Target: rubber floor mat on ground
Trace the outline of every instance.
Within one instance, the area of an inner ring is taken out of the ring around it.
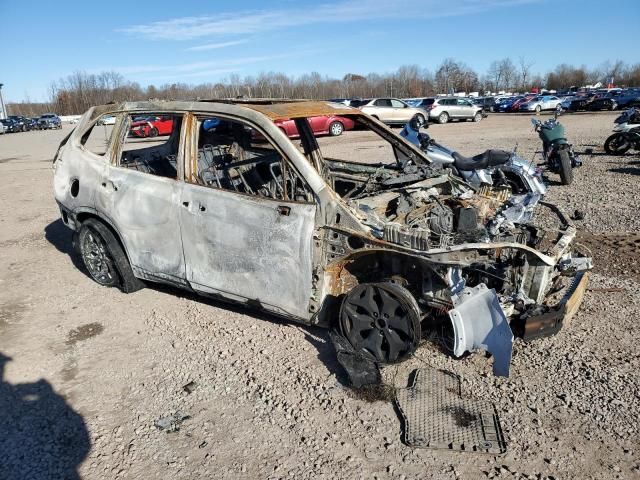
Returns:
[[[506,446],[496,410],[493,404],[487,401],[462,397],[459,377],[449,372],[432,369],[418,369],[412,373],[414,382],[407,388],[401,388],[396,390],[396,401],[404,422],[404,441],[407,445],[415,447],[496,454],[506,453]]]

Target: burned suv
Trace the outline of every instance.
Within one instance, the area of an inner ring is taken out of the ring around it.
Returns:
[[[426,330],[436,331],[456,356],[481,348],[493,354],[496,374],[508,374],[514,332],[528,339],[554,333],[577,311],[585,289],[590,260],[572,246],[576,230],[560,210],[533,194],[513,196],[509,189],[484,186],[477,191],[445,170],[433,167],[423,153],[377,120],[356,109],[335,103],[267,101],[153,102],[111,104],[90,109],[60,146],[54,160],[54,190],[64,223],[74,231],[74,243],[90,276],[100,284],[131,292],[143,287],[143,281],[165,283],[268,311],[302,323],[336,328],[357,352],[378,363],[398,362],[414,352]],[[338,137],[314,137],[308,118],[336,114],[353,120],[357,128]],[[135,117],[154,115],[171,117],[174,126],[169,134],[144,139],[128,135]],[[273,122],[293,119],[301,138],[293,142]],[[100,126],[102,117],[116,117],[115,125]]]

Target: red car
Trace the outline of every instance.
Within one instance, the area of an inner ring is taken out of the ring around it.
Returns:
[[[147,117],[134,119],[130,127],[129,134],[131,136],[143,138],[148,137],[155,137],[159,135],[171,135],[173,128],[173,116],[151,116]]]
[[[317,116],[308,118],[310,124],[313,132],[316,135],[328,134],[332,136],[339,136],[346,130],[350,130],[354,128],[354,121],[348,118],[330,115],[332,116]],[[299,133],[293,120],[275,120],[274,122],[288,137],[292,138],[299,137]]]
[[[518,112],[520,104],[521,104],[525,103],[534,98],[538,95],[535,94],[526,94],[523,98],[515,101],[511,106],[509,110],[513,112]]]

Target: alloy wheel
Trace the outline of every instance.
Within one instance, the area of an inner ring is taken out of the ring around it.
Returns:
[[[115,278],[115,272],[113,262],[102,239],[98,234],[91,230],[84,235],[81,247],[83,261],[91,276],[99,283],[103,285],[111,284]]]

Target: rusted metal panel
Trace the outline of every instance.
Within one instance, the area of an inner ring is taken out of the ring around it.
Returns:
[[[326,115],[344,115],[355,114],[364,115],[357,109],[336,103],[309,101],[310,102],[290,103],[282,103],[266,105],[252,104],[243,105],[247,108],[250,108],[263,114],[272,120],[301,118]]]
[[[567,293],[558,304],[552,307],[545,313],[527,318],[525,322],[523,340],[528,341],[538,338],[549,336],[559,332],[564,325],[569,325],[573,317],[577,312],[583,300],[585,291],[588,284],[589,272],[579,272],[576,276]]]

